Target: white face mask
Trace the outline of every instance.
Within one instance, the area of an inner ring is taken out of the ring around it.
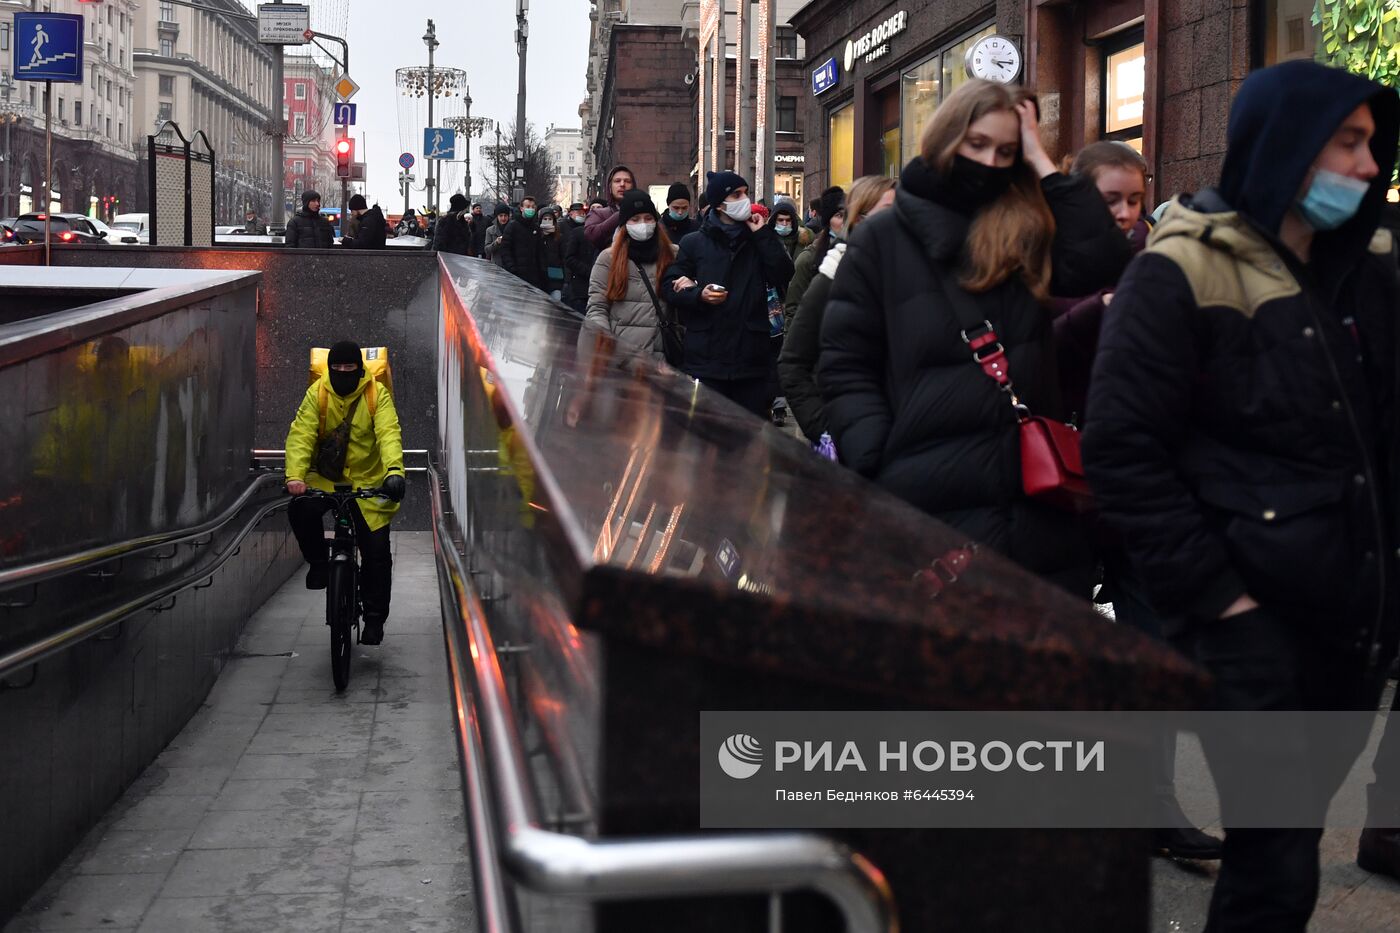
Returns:
[[[644,241],[651,239],[655,233],[656,224],[643,222],[633,223],[629,222],[626,226],[627,233],[633,240]]]
[[[541,223],[541,228],[542,232],[553,232],[555,228],[554,223],[550,221],[545,221]]]
[[[722,204],[724,212],[732,219],[739,222],[746,222],[752,214],[752,203],[748,196],[734,201],[725,200]]]

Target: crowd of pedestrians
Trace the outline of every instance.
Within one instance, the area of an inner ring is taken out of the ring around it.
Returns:
[[[1058,166],[1040,140],[1038,102],[1024,90],[971,80],[951,93],[921,132],[918,154],[895,179],[873,176],[824,191],[808,204],[754,205],[747,180],[729,171],[707,174],[694,219],[685,185],[671,185],[664,209],[644,196],[632,171],[619,165],[564,253],[566,300],[625,345],[681,371],[763,418],[785,394],[808,441],[850,469],[1073,594],[1112,602],[1115,618],[1181,650],[1213,675],[1216,710],[1376,710],[1400,635],[1400,268],[1382,216],[1400,135],[1400,99],[1392,89],[1306,61],[1255,71],[1233,103],[1219,186],[1162,200],[1152,222],[1147,163],[1125,143],[1096,142]],[[1159,822],[1153,848],[1178,857],[1222,861],[1205,929],[1304,931],[1318,897],[1320,829],[1230,829],[1232,808],[1251,794],[1224,764],[1237,750],[1204,743],[1222,798],[1224,841],[1190,826],[1173,792],[1175,735],[1156,735],[1153,767]],[[1358,863],[1400,879],[1400,730],[1393,718],[1378,751]],[[1365,735],[1338,761],[1305,735],[1291,739],[1280,764],[1329,798],[1363,749]]]

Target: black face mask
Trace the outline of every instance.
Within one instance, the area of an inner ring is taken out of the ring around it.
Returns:
[[[346,397],[353,393],[366,371],[362,367],[352,372],[343,372],[332,369],[329,372],[329,379],[332,390],[342,397]]]
[[[1001,168],[989,166],[956,154],[953,163],[940,188],[940,199],[952,208],[969,214],[999,198],[1012,185],[1016,172],[1016,166]]]

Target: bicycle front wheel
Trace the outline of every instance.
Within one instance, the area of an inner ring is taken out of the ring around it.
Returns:
[[[352,628],[355,612],[356,593],[353,567],[349,561],[333,561],[330,568],[327,593],[327,607],[329,627],[331,632],[331,662],[333,678],[337,692],[343,691],[348,684],[353,646]]]

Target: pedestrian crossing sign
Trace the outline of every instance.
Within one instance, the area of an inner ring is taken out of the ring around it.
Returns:
[[[84,17],[80,15],[48,13],[21,13],[14,14],[14,27],[12,75],[19,80],[83,83],[83,51]]]

